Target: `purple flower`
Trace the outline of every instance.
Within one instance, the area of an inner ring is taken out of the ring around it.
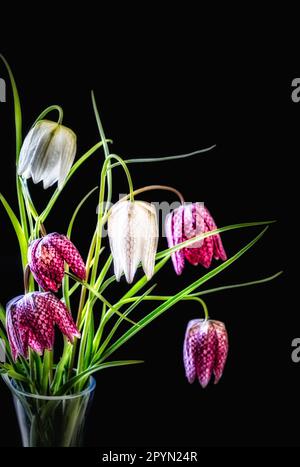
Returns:
[[[207,232],[217,229],[217,227],[207,208],[200,203],[194,203],[181,206],[167,215],[165,227],[167,239],[169,247],[176,246],[182,242],[200,235]],[[225,261],[227,258],[219,233],[192,244],[191,247],[180,249],[172,254],[172,259],[175,271],[179,275],[182,273],[186,259],[193,265],[201,264],[206,268],[210,267],[213,258]]]
[[[69,311],[63,303],[55,296],[49,292],[34,292],[16,297],[7,304],[6,311],[6,326],[11,349],[14,360],[20,355],[26,358],[28,357],[28,346],[41,355],[45,349],[52,350],[54,342],[54,325],[57,324],[62,333],[72,342],[75,337],[80,337],[80,333],[77,328]]]
[[[82,280],[86,279],[86,271],[84,262],[78,251],[71,241],[66,236],[56,233],[51,233],[40,239],[33,241],[30,245],[28,251],[28,260],[29,266],[34,277],[38,284],[46,291],[57,291],[61,285],[64,274],[64,262],[65,260],[76,276]]]
[[[197,377],[202,387],[205,388],[209,382],[213,372],[215,377],[214,382],[216,385],[222,376],[228,353],[228,335],[224,324],[220,321],[195,319],[189,322],[187,328],[184,343],[184,363],[186,376],[190,384],[193,383]]]

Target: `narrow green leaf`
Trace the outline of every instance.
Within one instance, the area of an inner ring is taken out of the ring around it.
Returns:
[[[95,187],[87,193],[82,199],[77,206],[73,214],[68,227],[67,231],[67,235],[70,239],[71,237],[72,231],[74,223],[78,214],[80,210],[84,204],[88,199],[98,188],[99,187]]]
[[[65,273],[74,279],[74,280],[79,282],[87,289],[96,297],[103,302],[107,304],[111,311],[111,313],[115,313],[122,317],[124,319],[128,321],[132,324],[137,324],[128,318],[127,318],[113,306],[100,294],[89,284],[87,282],[79,280],[76,276],[68,272]]]
[[[275,222],[277,222],[273,220],[269,221],[252,222],[235,224],[216,229],[194,237],[186,241],[182,242],[175,246],[164,250],[156,254],[156,259],[159,259],[163,257],[190,245],[198,241],[216,234],[231,230],[243,228],[260,226],[265,225],[269,225]]]
[[[16,364],[14,364],[13,359],[11,353],[11,351],[7,336],[6,335],[0,327],[0,338],[4,343],[5,347],[6,357],[8,361],[10,364],[15,366],[16,368]]]
[[[209,272],[163,303],[137,323],[139,326],[134,326],[127,331],[113,344],[104,353],[100,361],[104,361],[109,356],[138,332],[168,309],[179,301],[185,296],[191,293],[202,284],[210,279],[222,271],[229,266],[240,257],[256,243],[264,234],[268,228],[267,226],[263,231],[244,247],[233,256],[223,263]]]
[[[199,292],[190,294],[183,297],[182,296],[182,300],[187,300],[194,299],[200,296],[221,291],[242,287],[245,287],[259,284],[266,283],[273,280],[279,276],[284,272],[280,270],[280,272],[262,279],[241,283],[223,286],[209,289],[203,290]],[[143,297],[143,300],[150,301],[165,301],[172,297],[169,295],[146,295],[148,296],[137,296],[127,299],[121,300],[121,303],[124,304],[132,302],[137,303],[135,302]]]
[[[90,191],[90,192],[86,194],[82,200],[80,201],[75,210],[69,223],[69,225],[67,231],[67,235],[69,239],[71,238],[73,226],[77,216],[81,208],[94,191],[97,190],[97,186]],[[71,309],[70,304],[70,297],[69,282],[69,278],[67,274],[65,274],[63,280],[63,295],[64,301],[68,309]],[[65,265],[65,271],[67,272],[69,271],[69,267]]]
[[[2,305],[0,302],[0,320],[5,330],[6,324],[6,313],[5,309]]]
[[[215,145],[210,146],[210,147],[199,150],[193,151],[193,152],[180,155],[168,156],[161,157],[135,158],[125,160],[126,164],[135,163],[146,163],[157,162],[173,160],[179,159],[188,158],[192,156],[205,153],[215,148],[217,146]]]
[[[9,76],[10,82],[12,88],[14,105],[15,126],[16,136],[16,162],[17,164],[22,143],[22,120],[21,107],[20,102],[19,95],[14,77],[11,69],[7,61],[1,53],[0,58],[4,64],[7,70]]]
[[[0,192],[0,200],[6,211],[9,217],[16,234],[19,243],[21,254],[23,266],[24,268],[27,263],[27,242],[22,228],[14,212],[2,194]]]
[[[0,58],[4,64],[6,68],[8,73],[13,94],[14,108],[15,129],[16,141],[16,166],[18,163],[19,157],[22,144],[22,116],[19,95],[14,77],[11,69],[7,61],[4,56],[0,54]],[[20,215],[21,223],[25,238],[28,239],[28,230],[26,213],[23,195],[22,192],[22,187],[20,179],[16,173],[16,182],[18,202]]]
[[[105,303],[103,303],[102,308],[102,312],[101,317],[98,328],[93,341],[93,353],[94,355],[99,346],[102,336],[104,327],[103,325],[104,317],[106,313],[106,308],[107,308]],[[121,318],[118,319],[121,320]]]
[[[58,364],[57,365],[53,380],[51,386],[51,391],[54,395],[58,389],[61,383],[62,377],[64,370],[65,369],[72,351],[72,344],[67,341],[67,338],[64,338],[64,348],[62,356]]]
[[[103,143],[104,152],[106,160],[109,156],[109,150],[108,145],[106,141],[106,138],[102,123],[101,121],[99,112],[97,106],[95,96],[93,91],[92,90],[91,95],[93,108],[97,125],[99,133],[101,140]],[[111,165],[110,161],[108,165],[107,176],[107,181],[108,187],[107,200],[109,204],[111,202],[112,194],[112,180]]]
[[[82,156],[78,159],[72,167],[64,183],[63,188],[62,187],[59,191],[58,187],[53,194],[46,207],[40,216],[40,220],[43,224],[44,223],[61,193],[63,189],[82,164],[92,155],[103,145],[102,141],[96,144]],[[113,142],[110,140],[105,140],[108,142]]]
[[[17,372],[11,367],[10,369],[6,368],[0,363],[0,365],[1,373],[6,374],[11,378],[15,380],[26,382],[28,382],[28,379],[23,375]]]
[[[55,395],[67,394],[73,386],[80,382],[82,379],[86,379],[94,373],[105,369],[114,367],[130,365],[143,363],[143,360],[122,360],[118,361],[114,361],[108,362],[103,364],[95,365],[85,370],[78,375],[72,378],[68,381],[59,389]]]
[[[100,342],[100,340],[98,340],[94,343],[93,350],[95,354],[94,357],[93,362],[97,363],[97,361],[100,357],[111,340],[118,328],[124,320],[120,317],[115,324],[111,330],[102,344],[99,350],[97,350]],[[156,286],[158,284],[155,284],[151,287],[133,303],[128,308],[123,314],[127,316],[151,293]]]
[[[96,290],[100,290],[99,289],[112,263],[113,259],[112,255],[110,254],[106,262],[102,268],[97,280],[96,281],[95,286]]]
[[[236,229],[248,227],[253,227],[263,225],[268,225],[273,223],[277,221],[262,221],[260,222],[256,222],[236,224],[223,227],[219,229],[205,233],[181,243],[171,248],[166,249],[161,251],[156,254],[156,260],[163,258],[165,259],[165,263],[159,263],[159,269],[155,269],[156,273],[164,265],[170,255],[174,252],[184,247],[188,246],[201,239],[223,232]],[[127,298],[135,295],[137,291],[141,288],[140,285],[141,283],[145,284],[148,280],[144,277],[137,282],[129,291],[123,298]],[[101,293],[112,283],[116,280],[115,275],[111,275],[102,285],[99,290],[99,293]],[[142,266],[140,263],[138,267]]]
[[[214,288],[203,290],[199,292],[191,294],[190,296],[197,296],[204,295],[221,291],[237,288],[250,286],[265,283],[271,281],[280,276],[283,272],[284,271],[280,271],[275,274],[262,279],[247,282],[229,285],[222,286]]]

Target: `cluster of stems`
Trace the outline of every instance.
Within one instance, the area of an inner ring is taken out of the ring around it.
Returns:
[[[5,310],[0,308],[1,329],[0,325],[0,337],[5,342],[7,362],[0,364],[0,371],[9,375],[25,390],[40,394],[57,395],[78,392],[84,388],[91,374],[106,368],[140,363],[140,360],[109,360],[110,356],[143,328],[180,301],[194,301],[201,305],[205,318],[208,318],[207,306],[200,295],[271,280],[279,274],[256,281],[197,291],[203,284],[229,266],[255,244],[264,233],[267,227],[250,242],[229,259],[200,277],[183,289],[172,295],[153,295],[154,284],[143,291],[148,282],[147,277],[143,276],[120,298],[112,305],[105,296],[106,289],[115,281],[115,276],[109,274],[113,256],[105,257],[105,249],[102,243],[102,233],[103,227],[109,216],[109,206],[113,197],[112,174],[114,168],[122,166],[128,181],[128,199],[133,202],[135,196],[149,190],[159,189],[172,191],[184,202],[182,195],[174,188],[161,185],[152,185],[134,190],[128,166],[132,163],[147,163],[178,159],[209,151],[212,147],[184,155],[154,158],[124,160],[119,156],[110,152],[109,147],[111,141],[105,137],[93,93],[92,100],[101,140],[78,159],[72,167],[65,181],[65,186],[80,167],[84,163],[102,147],[105,158],[101,168],[98,192],[98,211],[96,224],[86,260],[87,279],[83,282],[69,272],[66,266],[62,289],[62,299],[75,318],[82,337],[71,344],[65,339],[62,352],[59,356],[48,350],[41,356],[30,350],[28,361],[21,356],[14,362],[11,356],[5,329]],[[27,251],[29,242],[46,234],[48,216],[62,193],[57,187],[44,210],[39,214],[31,197],[27,181],[16,175],[16,183],[19,213],[16,215],[4,196],[0,194],[0,200],[4,207],[15,230],[20,247],[25,293],[35,291],[37,286],[27,268]],[[231,225],[209,232],[157,253],[154,275],[167,263],[173,252],[214,234],[229,230],[271,224],[270,220]],[[16,143],[16,161],[17,165],[22,143],[22,127],[21,108],[17,88],[11,71],[4,58],[0,57],[7,67],[13,91],[15,115]],[[128,316],[145,300],[161,303],[150,312],[134,321]],[[71,238],[74,223],[79,211],[90,196],[95,192],[96,188],[88,193],[79,203],[72,215],[66,235]],[[53,111],[59,111],[58,123],[62,123],[63,113],[59,106],[51,106],[41,113],[35,123]],[[124,322],[129,326],[118,335],[120,325]],[[75,294],[76,289],[80,289],[79,300]]]

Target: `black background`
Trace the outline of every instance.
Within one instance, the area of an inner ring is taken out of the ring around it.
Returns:
[[[150,39],[140,44],[140,35],[136,34],[131,43],[120,40],[116,46],[99,36],[84,47],[70,42],[56,47],[45,46],[43,54],[24,44],[15,49],[3,45],[2,51],[10,63],[18,84],[22,103],[24,136],[40,111],[54,103],[61,104],[65,112],[64,123],[78,134],[78,156],[98,141],[98,137],[90,100],[90,90],[94,88],[107,137],[114,139],[113,151],[125,158],[180,154],[217,143],[217,148],[209,153],[181,161],[129,166],[136,187],[159,183],[174,186],[183,192],[187,201],[205,201],[219,226],[242,222],[274,219],[278,221],[248,253],[206,286],[214,286],[261,278],[283,269],[285,274],[272,283],[206,296],[211,317],[226,322],[230,340],[230,352],[223,378],[217,386],[211,384],[204,391],[198,384],[190,385],[185,380],[182,362],[182,343],[187,322],[201,315],[201,309],[193,303],[181,303],[154,322],[119,351],[116,357],[145,359],[145,365],[109,370],[97,375],[97,392],[89,422],[87,441],[88,446],[146,446],[298,445],[299,389],[299,366],[291,361],[291,340],[300,335],[298,305],[292,286],[291,267],[297,258],[297,208],[294,202],[297,178],[295,163],[298,152],[298,123],[300,106],[291,101],[291,80],[300,73],[297,69],[279,72],[265,60],[258,62],[255,54],[227,56],[213,52],[206,54],[196,35],[177,42],[167,34],[162,42],[156,44]],[[48,220],[47,230],[64,232],[74,208],[85,193],[97,184],[103,155],[100,151],[72,179]],[[1,303],[22,292],[22,281],[17,243],[5,213],[1,210]],[[8,91],[7,102],[0,105],[1,192],[16,206],[14,183],[14,146],[12,98]],[[0,390],[1,447],[21,445],[10,395],[2,383]],[[169,263],[154,281],[159,283],[157,290],[167,294],[178,290],[204,273],[204,269],[187,266],[182,277],[178,278]],[[74,231],[77,246],[85,256],[95,220],[96,197],[92,197],[80,215]],[[224,233],[222,238],[228,255],[232,255],[257,234],[259,229],[252,228]],[[126,191],[126,181],[120,168],[114,172],[115,196]],[[42,207],[51,191],[44,192],[40,186],[31,186],[36,205]],[[160,192],[151,192],[142,197],[146,200],[174,200],[173,196]],[[107,295],[111,300],[127,287],[123,283]],[[138,311],[136,316],[152,309],[149,304]],[[8,78],[1,64],[0,76]],[[167,246],[162,238],[160,247]]]

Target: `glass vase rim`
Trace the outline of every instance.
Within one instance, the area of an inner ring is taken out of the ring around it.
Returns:
[[[20,395],[24,397],[43,400],[69,400],[79,398],[91,393],[95,390],[96,384],[96,379],[92,376],[89,377],[89,383],[88,387],[81,391],[73,394],[65,394],[54,396],[38,394],[27,392],[23,390],[17,388],[13,383],[13,378],[10,378],[6,373],[5,375],[1,375],[7,385],[16,395]]]

